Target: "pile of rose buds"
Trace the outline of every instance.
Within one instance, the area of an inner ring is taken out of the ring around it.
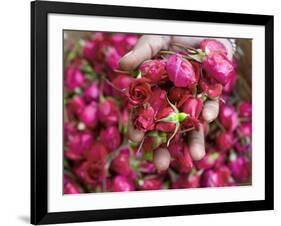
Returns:
[[[160,51],[158,55],[142,63],[135,71],[130,72],[119,70],[119,59],[134,47],[139,37],[132,34],[94,32],[85,34],[85,38],[78,41],[65,51],[64,68],[64,194],[71,194],[95,192],[110,192],[148,190],[211,187],[246,185],[251,184],[251,127],[252,109],[251,102],[240,98],[239,93],[235,91],[235,84],[239,76],[236,72],[236,62],[228,60],[226,48],[220,42],[213,39],[206,39],[201,42],[198,49],[175,44],[176,52],[169,50]],[[189,152],[188,137],[191,132],[200,130],[204,133],[206,154],[199,160],[194,160]],[[212,122],[204,120],[204,106],[216,100],[220,105],[217,119]]]

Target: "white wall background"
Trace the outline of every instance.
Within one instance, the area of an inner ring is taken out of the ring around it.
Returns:
[[[0,23],[1,27],[0,40],[0,208],[0,225],[25,225],[29,223],[29,210],[30,206],[29,202],[30,198],[29,194],[30,154],[30,80],[30,4],[29,0],[16,0],[12,1],[1,1]],[[238,0],[234,1],[216,0],[186,1],[176,0],[172,1],[166,0],[152,0],[148,1],[140,0],[120,0],[116,1],[112,0],[84,0],[80,2],[104,4],[114,4],[136,6],[159,7],[211,11],[220,11],[246,13],[265,14],[275,15],[275,116],[275,160],[275,211],[266,211],[212,215],[160,218],[116,221],[100,222],[96,222],[95,225],[102,226],[108,226],[113,225],[117,226],[148,225],[159,225],[164,226],[173,224],[178,226],[185,225],[192,225],[196,226],[207,225],[226,225],[230,226],[235,225],[262,225],[269,224],[277,225],[277,221],[281,221],[281,207],[280,192],[281,186],[279,173],[281,169],[278,159],[280,159],[281,140],[278,136],[281,134],[280,119],[281,112],[280,97],[281,92],[280,65],[281,57],[280,52],[281,32],[280,34],[281,20],[281,13],[277,0],[257,1],[252,1]],[[81,223],[81,225],[90,225],[94,223]]]

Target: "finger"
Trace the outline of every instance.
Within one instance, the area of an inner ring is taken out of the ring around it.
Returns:
[[[132,113],[130,113],[128,120],[127,135],[129,140],[130,140],[136,143],[140,143],[143,140],[145,133],[142,131],[134,128],[132,116]]]
[[[208,123],[211,122],[216,119],[219,113],[219,100],[209,100],[205,102],[204,105],[202,113],[202,115],[205,121],[206,120]]]
[[[124,70],[129,71],[133,70],[138,66],[144,61],[150,59],[154,56],[162,49],[168,49],[171,37],[169,36],[147,35],[143,35],[138,41],[136,45],[133,49],[133,50],[128,53],[124,56],[121,59],[119,63],[121,69]]]
[[[202,159],[205,155],[205,151],[204,134],[203,127],[200,123],[199,127],[199,131],[195,130],[194,130],[191,132],[190,132],[188,140],[190,153],[192,159],[196,161]]]

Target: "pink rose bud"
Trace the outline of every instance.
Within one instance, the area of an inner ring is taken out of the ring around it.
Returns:
[[[156,177],[155,178],[151,178],[147,177],[147,178],[142,179],[144,180],[139,181],[139,184],[140,190],[159,190],[163,188],[163,183],[161,179]]]
[[[229,166],[235,179],[239,182],[245,182],[249,181],[251,173],[251,167],[250,160],[245,156],[237,156],[233,151],[230,156],[230,159]]]
[[[83,50],[83,56],[88,60],[91,62],[94,60],[95,53],[97,50],[97,46],[96,42],[92,41],[87,41],[84,43]]]
[[[241,124],[238,128],[238,130],[239,134],[245,138],[247,138],[251,136],[252,134],[252,123],[250,122],[245,122]]]
[[[215,169],[211,169],[204,171],[203,176],[202,174],[201,185],[203,187],[219,187],[226,186],[230,185],[232,179],[231,177],[231,173],[228,167],[226,166],[222,166],[219,168]]]
[[[117,69],[119,66],[119,61],[121,58],[121,57],[115,48],[109,48],[106,54],[106,59],[105,59],[108,66],[113,70]]]
[[[108,98],[103,101],[100,102],[98,106],[98,117],[101,122],[106,125],[109,126],[118,124],[120,116],[119,108],[118,107],[115,101],[112,99],[111,99]]]
[[[118,128],[114,126],[110,126],[112,127],[108,127],[102,131],[101,132],[100,137],[101,141],[108,149],[108,150],[112,151],[118,148],[121,143],[121,136]]]
[[[84,96],[87,101],[98,101],[99,97],[99,89],[96,83],[91,83],[85,90],[84,92]]]
[[[193,171],[187,175],[185,174],[180,175],[177,180],[172,184],[172,188],[176,189],[183,188],[196,188],[200,186],[200,174],[195,171],[194,173]]]
[[[219,150],[224,152],[225,151],[229,151],[233,146],[235,142],[234,137],[233,139],[233,134],[229,132],[222,132],[217,136],[216,140],[216,144]]]
[[[143,76],[150,80],[150,82],[154,83],[158,83],[164,76],[165,78],[166,71],[165,66],[166,66],[164,61],[162,60],[148,60],[150,61],[145,61],[139,68]]]
[[[66,157],[74,161],[76,160],[77,161],[83,159],[86,151],[91,147],[93,140],[93,138],[90,132],[76,132],[76,133],[69,136],[67,144],[67,150],[64,152]]]
[[[64,192],[62,193],[67,194],[77,194],[82,193],[82,190],[78,184],[72,179],[69,176],[65,175],[64,176]]]
[[[242,117],[251,118],[252,114],[252,106],[251,102],[247,101],[244,101],[240,103],[238,109],[239,115]]]
[[[77,88],[81,86],[84,82],[85,78],[84,74],[77,68],[72,66],[70,66],[66,68],[65,73],[65,78],[64,83],[67,88],[71,91],[73,91]]]
[[[88,160],[95,161],[105,161],[106,156],[107,158],[108,151],[105,146],[105,145],[99,142],[97,142],[92,145],[92,146],[86,153],[86,157]]]
[[[126,176],[130,175],[132,170],[130,166],[130,154],[128,149],[122,149],[118,155],[113,159],[110,165],[110,170],[116,173],[121,175]]]
[[[221,104],[220,107],[219,116],[219,120],[222,125],[225,129],[229,131],[233,131],[237,128],[238,124],[238,116],[233,107],[229,105],[223,104]]]
[[[188,127],[194,126],[194,127],[198,128],[199,122],[199,120],[198,119],[202,111],[203,105],[203,100],[199,98],[197,98],[191,97],[184,102],[181,108],[181,111],[189,115],[184,121],[183,124]]]
[[[231,73],[230,78],[228,83],[224,86],[223,91],[228,94],[232,92],[233,89],[236,84],[237,79],[237,75],[236,72],[232,72],[234,73]]]
[[[155,150],[153,154],[153,162],[158,172],[164,171],[168,169],[170,164],[171,158],[171,156],[167,148],[159,148]]]
[[[183,59],[181,55],[177,54],[174,54],[169,57],[166,65],[166,69],[170,80],[173,82],[176,87],[187,87],[190,89],[194,88],[197,82],[196,76],[192,65],[188,60]]]
[[[203,62],[203,67],[208,74],[216,80],[222,84],[225,85],[229,82],[232,74],[235,73],[235,69],[233,63],[229,60],[228,60],[227,56],[223,54],[214,53],[206,56]]]
[[[94,128],[97,124],[97,119],[98,121],[97,115],[98,113],[97,104],[96,102],[92,102],[88,105],[87,105],[79,115],[80,120],[87,126],[90,128]]]
[[[220,41],[213,39],[205,39],[201,41],[199,45],[200,49],[201,49],[206,52],[207,55],[211,53],[220,53],[226,55],[227,55],[227,51],[225,47]]]
[[[120,192],[133,191],[135,190],[135,186],[133,182],[130,180],[132,179],[122,176],[119,175],[117,176],[113,179],[112,186],[112,191],[115,192]]]
[[[206,153],[207,154],[203,157],[204,158],[198,161],[195,161],[196,168],[199,169],[208,169],[214,167],[220,155],[218,152],[212,152],[214,151]]]
[[[140,166],[140,171],[144,174],[150,174],[155,173],[156,169],[154,164],[151,162],[142,162]]]

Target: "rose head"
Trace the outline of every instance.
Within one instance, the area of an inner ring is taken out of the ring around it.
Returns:
[[[153,109],[154,109],[155,113],[156,113],[161,109],[167,106],[169,106],[166,95],[168,93],[165,90],[161,89],[158,87],[157,87],[152,90],[153,94],[149,99],[148,102]]]
[[[119,61],[121,57],[115,48],[109,48],[106,53],[106,58],[105,60],[108,66],[113,70],[117,69],[119,66]]]
[[[217,152],[209,152],[203,157],[204,158],[198,161],[195,161],[196,168],[199,169],[208,169],[213,167],[214,165],[215,167],[216,162],[219,157],[219,153]]]
[[[151,88],[146,78],[137,78],[139,79],[134,79],[130,84],[129,88],[127,89],[126,94],[129,99],[130,103],[134,105],[138,105],[146,102],[150,97],[152,95]]]
[[[87,105],[79,115],[79,119],[88,127],[90,128],[94,128],[97,124],[98,116],[98,112],[97,103],[95,102],[91,102],[91,103]]]
[[[67,158],[76,161],[83,159],[86,151],[91,147],[93,140],[93,138],[90,132],[78,132],[71,134],[68,138],[67,144],[67,148],[65,152],[64,153]]]
[[[121,141],[121,136],[119,130],[116,126],[111,126],[101,131],[100,136],[101,142],[106,146],[108,150],[113,151],[120,145]]]
[[[119,89],[119,90],[124,91],[127,89],[128,89],[129,86],[133,80],[133,78],[132,77],[127,75],[120,74],[112,80],[113,85]],[[120,92],[117,91],[113,89],[113,94],[116,95],[120,95]]]
[[[242,124],[238,127],[238,131],[241,136],[245,138],[249,138],[252,134],[252,123],[250,122],[243,122],[245,123],[240,123]]]
[[[230,167],[232,174],[236,180],[237,180],[240,182],[246,182],[250,179],[251,171],[251,165],[249,159],[245,156],[236,156],[236,155],[232,153],[232,154],[230,157],[229,167]]]
[[[71,91],[73,91],[77,88],[81,86],[84,82],[85,78],[84,74],[77,68],[73,66],[70,66],[66,68],[65,73],[64,85]]]
[[[174,86],[170,88],[169,93],[169,101],[170,99],[173,103],[177,103],[179,102],[183,99],[186,99],[190,97],[191,95],[191,94],[189,90],[184,88],[176,87],[174,87]]]
[[[113,179],[112,186],[112,190],[113,192],[117,192],[134,191],[135,190],[135,186],[133,182],[134,181],[130,181],[132,180],[128,178],[127,177],[118,175],[119,176],[117,176]]]
[[[98,108],[98,117],[99,121],[108,126],[114,125],[118,124],[120,116],[119,108],[114,100],[110,98],[107,98],[99,103]]]
[[[178,54],[173,54],[168,58],[166,66],[166,70],[168,74],[169,78],[174,84],[177,87],[187,87],[190,89],[194,88],[197,82],[196,76],[192,65],[190,62],[182,58],[182,56]]]
[[[161,121],[156,123],[156,130],[164,132],[173,132],[175,130],[176,124],[173,122],[165,122]],[[174,111],[172,107],[168,106],[163,108],[156,114],[156,120],[159,120],[169,116],[170,115],[174,113]]]
[[[202,76],[199,82],[199,86],[200,88],[208,97],[212,98],[216,98],[220,96],[222,92],[223,88],[223,86],[219,83],[213,79],[207,76],[204,77]]]
[[[211,169],[204,171],[204,172],[201,179],[201,186],[204,187],[220,187],[229,185],[229,184],[231,180],[231,173],[228,167],[224,166],[220,166],[222,167],[215,169]]]
[[[181,188],[196,188],[200,186],[200,175],[195,171],[194,173],[193,171],[187,175],[183,174],[179,176],[177,180],[172,184],[172,188],[176,189]]]
[[[189,115],[184,121],[183,124],[188,127],[190,127],[194,126],[194,127],[198,128],[199,121],[198,119],[202,111],[203,105],[203,100],[199,98],[197,98],[191,97],[186,100],[180,108],[182,112],[183,112]]]
[[[78,116],[83,111],[85,107],[85,103],[83,98],[80,96],[77,95],[73,97],[67,104],[67,109],[68,117],[71,117],[73,115]]]
[[[151,174],[156,172],[156,169],[153,163],[151,162],[142,162],[140,166],[140,171],[144,174]]]
[[[171,154],[172,159],[171,166],[179,172],[182,173],[186,173],[190,172],[193,166],[193,162],[191,157],[189,151],[188,147],[180,142],[174,142],[170,144],[168,148]]]
[[[225,129],[229,131],[233,131],[237,128],[238,124],[238,116],[235,110],[232,106],[224,104],[221,104],[220,107],[219,116],[219,120],[222,125]]]
[[[237,79],[237,75],[235,71],[232,73],[231,73],[229,81],[224,87],[223,89],[224,93],[228,93],[227,94],[231,93],[233,89],[236,84]]]
[[[156,177],[152,178],[147,177],[147,178],[142,179],[144,180],[139,181],[139,186],[140,190],[159,190],[163,188],[163,183],[161,179]]]
[[[244,101],[240,103],[238,109],[239,115],[242,117],[251,118],[252,114],[252,106],[251,102],[247,101]]]
[[[216,141],[217,148],[219,149],[219,151],[225,152],[223,151],[227,151],[231,149],[235,142],[234,138],[232,133],[228,132],[222,132],[217,136]]]
[[[92,146],[85,154],[87,159],[91,161],[100,162],[104,162],[106,157],[107,157],[108,151],[105,146],[101,143],[99,142],[95,142]]]
[[[85,183],[94,187],[99,183],[101,182],[103,178],[105,178],[106,175],[105,162],[101,161],[96,162],[94,161],[89,161],[89,160],[81,163],[78,167],[74,169],[76,175]]]
[[[155,125],[154,120],[154,111],[152,107],[150,106],[146,106],[148,107],[138,107],[140,108],[136,109],[135,114],[134,126],[139,130],[141,130],[145,132],[151,130],[153,130]]]
[[[203,62],[203,67],[204,69],[208,74],[210,76],[216,80],[220,83],[224,85],[226,85],[230,80],[232,74],[235,73],[235,69],[232,62],[230,60],[229,61],[225,55],[216,53],[214,53],[206,56]]]
[[[68,176],[64,174],[64,180],[63,178],[64,188],[64,192],[62,193],[67,194],[77,194],[82,193],[82,190],[78,184],[72,179]]]
[[[205,39],[201,41],[199,45],[200,49],[202,49],[207,55],[211,53],[220,53],[226,55],[227,55],[227,51],[225,47],[222,43],[217,40],[213,39]]]
[[[166,63],[162,60],[148,60],[150,61],[145,61],[145,62],[141,64],[140,68],[139,68],[143,76],[153,83],[157,83],[161,80],[162,80],[166,73],[165,64]]]
[[[96,83],[92,83],[85,89],[84,94],[84,98],[88,101],[98,101],[99,97],[99,89]]]
[[[120,175],[126,176],[130,175],[130,174],[132,170],[130,166],[130,154],[128,149],[122,149],[118,155],[113,159],[110,165],[110,170]]]

